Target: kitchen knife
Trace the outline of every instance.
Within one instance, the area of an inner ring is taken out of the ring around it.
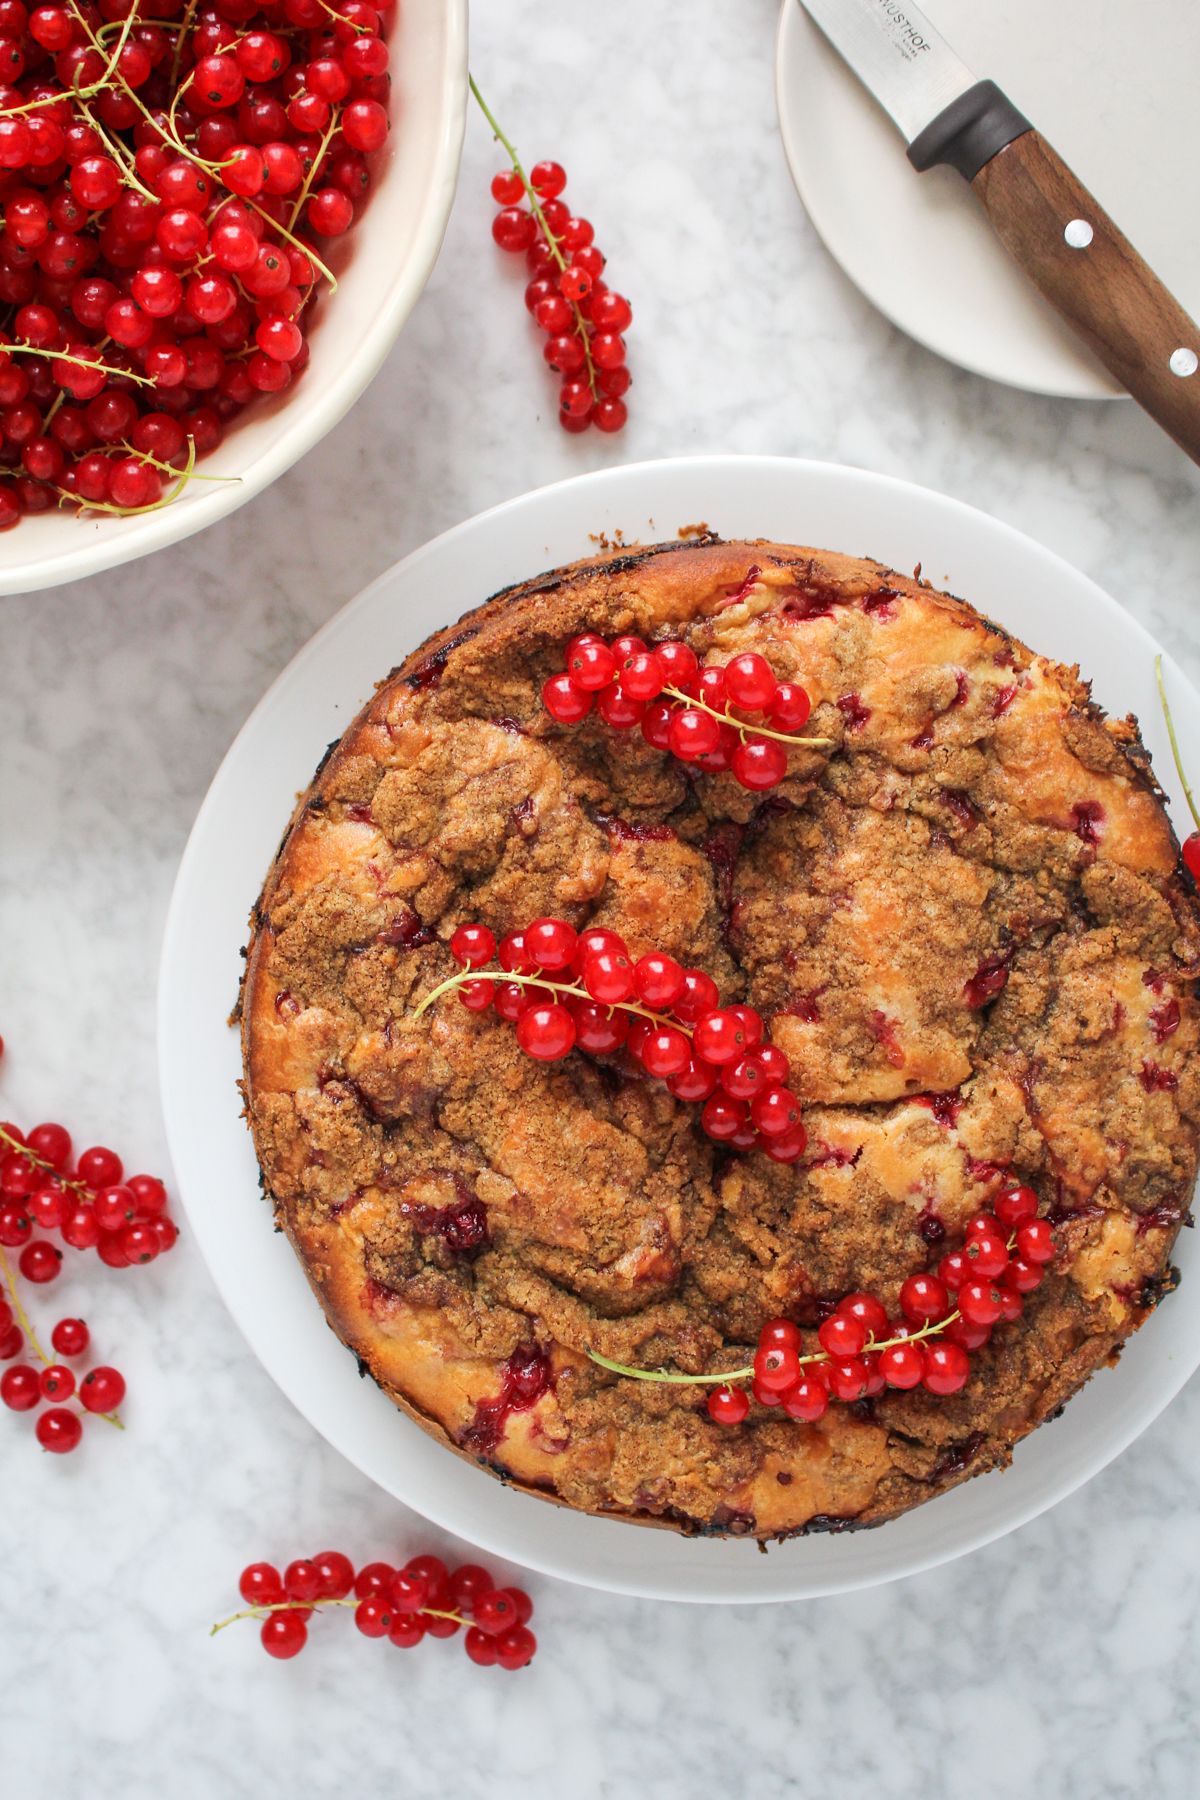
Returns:
[[[1200,330],[1051,146],[991,80],[978,80],[920,11],[905,0],[798,0],[856,75],[890,115],[908,143],[908,158],[919,172],[944,163],[956,168],[975,190],[995,231],[1035,286],[1127,390],[1196,463],[1200,459]]]

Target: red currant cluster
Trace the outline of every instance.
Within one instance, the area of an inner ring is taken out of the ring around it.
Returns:
[[[750,1379],[752,1396],[765,1407],[780,1407],[793,1419],[812,1423],[823,1416],[831,1399],[849,1404],[881,1393],[887,1386],[907,1391],[920,1385],[937,1396],[961,1390],[971,1372],[968,1352],[985,1346],[996,1323],[1020,1318],[1025,1294],[1036,1289],[1055,1250],[1050,1223],[1037,1217],[1039,1201],[1033,1190],[1022,1185],[1000,1193],[991,1212],[981,1211],[967,1223],[962,1248],[943,1256],[935,1273],[921,1272],[907,1278],[899,1292],[900,1319],[890,1320],[879,1298],[859,1291],[843,1298],[816,1331],[819,1349],[806,1351],[800,1327],[785,1318],[773,1319],[762,1329],[753,1366],[718,1377],[659,1377],[666,1380],[720,1382],[708,1398],[708,1412],[720,1424],[738,1424],[748,1415],[749,1398],[744,1390],[728,1385],[731,1379]],[[644,1374],[593,1356],[602,1366],[626,1374]]]
[[[340,1552],[326,1552],[314,1559],[293,1561],[282,1573],[268,1563],[249,1564],[240,1577],[239,1590],[249,1609],[213,1626],[213,1633],[243,1617],[263,1618],[261,1641],[269,1654],[283,1660],[297,1655],[307,1641],[307,1622],[313,1612],[335,1606],[353,1607],[356,1627],[369,1638],[386,1638],[397,1647],[412,1648],[425,1637],[450,1638],[472,1619],[463,1642],[467,1654],[476,1664],[516,1670],[530,1663],[538,1645],[527,1625],[534,1609],[528,1595],[516,1587],[497,1589],[487,1569],[470,1563],[451,1570],[433,1554],[414,1557],[399,1570],[384,1562],[367,1563],[356,1575],[352,1562]]]
[[[526,307],[547,336],[543,354],[548,365],[562,376],[559,421],[568,432],[581,433],[593,424],[604,432],[617,432],[628,416],[623,397],[630,385],[623,334],[633,320],[630,303],[601,280],[606,259],[594,242],[594,228],[587,219],[575,216],[561,197],[568,179],[560,163],[539,161],[527,177],[513,147],[499,128],[472,81],[475,96],[513,164],[492,179],[491,191],[500,208],[491,226],[495,243],[509,254],[525,253],[531,278],[525,292]]]
[[[787,773],[786,746],[821,746],[830,740],[794,736],[810,716],[810,697],[800,684],[778,680],[765,658],[754,652],[741,653],[723,665],[701,665],[690,646],[672,639],[650,648],[637,636],[624,636],[609,644],[594,633],[584,633],[568,644],[566,671],[545,681],[542,701],[556,722],[573,724],[588,715],[594,700],[604,722],[620,730],[639,725],[646,742],[713,773],[730,771],[741,787],[762,792],[779,784]],[[759,715],[763,723],[749,725],[731,709]]]
[[[0,484],[0,528],[66,499],[102,511],[135,512],[161,503],[163,484],[221,441],[225,424],[258,394],[286,389],[309,358],[303,322],[325,269],[310,240],[345,233],[371,180],[365,157],[387,137],[388,57],[376,8],[360,0],[80,0],[28,9],[20,0],[0,0],[0,299],[11,309],[0,339],[0,466],[15,478]]]
[[[103,1365],[90,1370],[78,1385],[75,1372],[56,1359],[61,1356],[76,1358],[85,1354],[90,1342],[88,1327],[81,1319],[63,1318],[56,1323],[50,1336],[55,1358],[46,1358],[25,1315],[5,1266],[5,1274],[9,1281],[9,1293],[22,1321],[18,1323],[8,1302],[0,1300],[0,1329],[4,1334],[0,1355],[11,1357],[24,1347],[25,1333],[42,1366],[40,1371],[25,1363],[11,1366],[0,1379],[0,1402],[17,1413],[31,1411],[43,1401],[55,1403],[37,1419],[36,1436],[43,1449],[62,1454],[75,1450],[82,1438],[82,1419],[88,1414],[99,1415],[119,1425],[113,1414],[126,1395],[125,1381],[117,1369]],[[75,1398],[83,1410],[78,1413],[62,1403]]]
[[[457,991],[462,1004],[477,1012],[494,1005],[500,1016],[515,1023],[521,1049],[539,1060],[558,1060],[576,1046],[591,1054],[611,1054],[623,1048],[653,1077],[664,1079],[676,1099],[704,1103],[700,1119],[707,1134],[737,1150],[761,1149],[777,1162],[795,1162],[807,1144],[798,1099],[786,1086],[791,1066],[781,1049],[764,1039],[763,1018],[749,1006],[719,1007],[717,984],[701,969],[685,969],[665,953],[651,952],[634,963],[621,936],[603,927],[578,932],[562,919],[544,918],[503,938],[499,945],[487,926],[461,925],[450,940],[450,950],[465,971],[441,984],[417,1007],[417,1016],[444,992]],[[482,972],[495,958],[500,965],[495,977]]]
[[[66,1244],[78,1249],[96,1248],[101,1261],[112,1268],[148,1263],[177,1242],[177,1228],[164,1211],[167,1197],[163,1183],[156,1177],[140,1174],[124,1179],[121,1158],[101,1145],[82,1151],[71,1174],[72,1140],[65,1128],[57,1123],[40,1124],[25,1137],[13,1123],[0,1123],[0,1246],[21,1249],[18,1266],[25,1278],[40,1285],[54,1280],[62,1269],[62,1252],[44,1240],[29,1241],[35,1224],[45,1230],[59,1229]]]

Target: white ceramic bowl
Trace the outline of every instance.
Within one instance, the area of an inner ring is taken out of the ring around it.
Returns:
[[[436,259],[454,197],[465,124],[467,93],[467,0],[402,0],[389,41],[393,82],[390,137],[375,161],[375,182],[366,214],[346,238],[334,242],[331,252],[338,289],[323,299],[312,333],[310,363],[294,389],[255,401],[201,468],[206,476],[236,477],[231,482],[192,481],[177,502],[143,516],[79,515],[67,509],[26,517],[0,537],[0,594],[40,589],[95,573],[173,543],[233,511],[278,477],[340,420],[374,376],[421,292]]]
[[[760,536],[869,554],[902,570],[921,562],[928,574],[1056,659],[1083,662],[1098,701],[1118,716],[1135,709],[1178,822],[1186,815],[1154,686],[1155,641],[1082,573],[1011,528],[963,504],[897,480],[844,467],[777,458],[716,456],[605,469],[519,497],[460,525],[389,570],[323,627],[272,685],[230,749],[200,811],[180,868],[166,928],[159,983],[159,1066],[168,1143],[191,1230],[234,1317],[267,1370],[315,1427],[361,1470],[402,1501],[457,1535],[511,1561],[589,1585],[633,1594],[693,1601],[778,1601],[867,1586],[939,1564],[1012,1530],[1086,1481],[1152,1421],[1200,1363],[1200,1309],[1193,1301],[1200,1233],[1184,1232],[1176,1251],[1185,1281],[1130,1343],[1116,1368],[1100,1372],[1061,1414],[1018,1446],[1012,1468],[982,1476],[875,1532],[798,1538],[760,1555],[753,1541],[693,1539],[572,1512],[510,1489],[450,1453],[401,1415],[329,1329],[288,1241],[275,1232],[241,1109],[239,1037],[225,1022],[237,988],[248,915],[295,801],[330,740],[339,738],[380,677],[431,632],[510,583],[594,552],[597,534],[647,542],[672,538],[687,522],[703,518],[726,537]],[[1186,767],[1200,768],[1200,698],[1168,657],[1163,660]]]

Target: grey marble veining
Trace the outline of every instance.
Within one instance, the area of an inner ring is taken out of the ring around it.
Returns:
[[[460,194],[434,277],[380,376],[349,418],[275,487],[203,536],[87,583],[0,601],[0,1114],[28,1123],[62,1114],[81,1141],[110,1140],[137,1166],[166,1169],[154,1074],[153,1005],[157,946],[176,865],[198,804],[229,741],[267,684],[319,624],[397,557],[465,516],[533,486],[606,463],[717,449],[816,456],[898,474],[968,501],[1028,532],[1088,571],[1200,676],[1200,474],[1131,406],[1055,402],[985,384],[903,339],[861,299],[822,250],[791,189],[776,131],[772,81],[775,0],[539,5],[532,0],[480,0],[471,61],[486,95],[529,159],[559,155],[633,306],[631,424],[617,440],[565,437],[520,300],[523,275],[491,248],[487,183],[496,164],[481,117],[470,118]],[[208,1639],[207,1624],[234,1608],[241,1564],[339,1545],[360,1561],[438,1539],[344,1463],[293,1411],[249,1354],[185,1233],[178,1250],[146,1270],[111,1274],[89,1259],[36,1308],[43,1322],[78,1309],[131,1384],[125,1436],[92,1426],[83,1453],[59,1461],[37,1451],[30,1419],[0,1417],[4,1503],[0,1508],[0,1789],[23,1800],[385,1795],[557,1800],[819,1797],[868,1788],[902,1800],[1200,1796],[1196,1692],[1200,1623],[1200,1384],[1194,1382],[1138,1444],[1076,1496],[1009,1538],[947,1568],[870,1592],[796,1606],[720,1609],[636,1603],[532,1577],[540,1657],[520,1678],[472,1668],[454,1642],[403,1653],[360,1638],[344,1615],[313,1624],[309,1650],[288,1665],[268,1662],[248,1625]]]

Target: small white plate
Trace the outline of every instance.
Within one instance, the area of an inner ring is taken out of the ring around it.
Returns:
[[[782,0],[776,58],[777,105],[786,157],[804,205],[827,247],[854,283],[888,318],[928,348],[981,375],[1039,392],[1088,399],[1116,398],[1124,392],[1035,290],[993,233],[979,204],[958,173],[941,166],[919,176],[910,166],[900,134],[795,0]],[[922,9],[976,75],[994,79],[1070,165],[1189,313],[1200,317],[1200,238],[1194,196],[1194,173],[1200,154],[1200,117],[1195,106],[1195,72],[1200,63],[1200,9],[1181,0],[1159,0],[1132,15],[1125,0],[922,0]]]
[[[184,853],[166,928],[159,985],[159,1067],[170,1150],[189,1221],[227,1305],[267,1370],[313,1425],[357,1467],[416,1511],[486,1550],[547,1573],[618,1592],[673,1599],[740,1602],[793,1599],[870,1585],[939,1564],[1011,1530],[1076,1488],[1145,1429],[1200,1363],[1200,1310],[1190,1305],[1199,1257],[1188,1232],[1179,1257],[1194,1274],[1133,1341],[1115,1371],[1106,1371],[1018,1450],[1012,1469],[982,1477],[877,1531],[789,1540],[762,1556],[752,1542],[698,1539],[580,1515],[510,1490],[442,1448],[396,1411],[330,1331],[287,1240],[274,1232],[235,1084],[241,1072],[238,1037],[224,1022],[236,996],[248,915],[295,802],[330,740],[338,739],[381,677],[430,633],[508,584],[596,551],[595,533],[649,542],[674,539],[679,528],[703,520],[726,537],[759,537],[866,553],[962,594],[1048,655],[1069,662],[1083,652],[1101,704],[1141,716],[1160,776],[1181,804],[1154,687],[1154,640],[1088,579],[1026,537],[969,507],[905,483],[848,468],[775,458],[701,457],[599,471],[515,499],[459,526],[399,563],[329,622],[280,675],[239,734],[209,790]],[[1167,672],[1186,757],[1200,771],[1200,698],[1173,665]]]

